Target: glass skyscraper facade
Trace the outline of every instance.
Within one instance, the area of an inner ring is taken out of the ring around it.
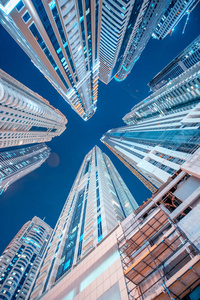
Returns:
[[[98,147],[94,147],[86,156],[79,171],[62,211],[55,228],[43,263],[33,291],[29,299],[36,299],[47,290],[83,258],[113,229],[125,218],[138,207],[138,205],[119,174],[108,157],[102,153]]]
[[[160,39],[164,38],[169,31],[176,26],[189,8],[196,2],[195,0],[163,1],[151,0],[145,1],[141,0],[131,1],[126,1],[102,0],[102,16],[100,42],[100,80],[107,84],[111,81],[113,77],[118,81],[124,80],[131,71],[136,62],[140,57],[150,38],[152,37]]]
[[[152,91],[156,91],[175,78],[193,66],[197,63],[200,62],[200,36],[199,36],[189,45],[174,59],[160,72],[155,76],[149,84],[148,84]]]
[[[189,14],[196,5],[197,5],[198,1],[196,0],[174,0],[170,1],[169,5],[163,14],[159,22],[156,27],[152,36],[157,39],[162,39],[166,37],[167,35],[173,31],[175,27],[182,18],[184,15]]]
[[[200,259],[199,255],[200,247],[200,221],[199,217],[200,203],[200,149],[198,149],[173,177],[158,191],[148,199],[136,210],[120,223],[99,243],[79,262],[75,264],[71,270],[65,273],[44,293],[38,299],[35,293],[35,299],[50,300],[103,300],[107,299],[116,300],[143,300],[165,300],[180,299],[195,300],[199,299],[200,283]],[[41,277],[45,275],[45,269]]]
[[[36,144],[38,145],[3,152],[0,152],[0,195],[14,182],[18,180],[36,169],[42,165],[50,155],[50,149],[44,144]]]
[[[66,128],[67,118],[58,110],[51,106],[47,100],[37,94],[1,70],[0,71],[0,148],[15,146],[25,144],[37,143],[49,141],[54,137],[61,135]]]
[[[189,159],[191,155],[200,145],[200,116],[199,112],[200,104],[200,63],[198,62],[193,66],[148,97],[133,107],[131,111],[123,119],[127,126],[110,130],[103,136],[101,140],[130,169],[150,190],[154,191],[153,187],[158,188],[180,169],[180,165]]]
[[[135,169],[151,183],[158,188],[180,169],[180,165],[189,159],[191,155],[200,145],[200,117],[199,110],[200,106],[198,103],[194,109],[188,110],[181,113],[175,113],[167,116],[159,117],[153,117],[149,120],[145,120],[137,124],[132,125],[110,130],[102,137],[101,141],[113,151],[113,153],[120,157],[129,165]]]
[[[31,1],[27,0],[18,0],[14,2],[8,1],[0,6],[1,22],[5,28],[28,55],[34,64],[44,75],[57,90],[65,100],[84,120],[88,120],[95,112],[97,99],[98,89],[99,57],[99,32],[101,16],[101,11],[99,5],[99,0],[91,1],[87,0],[57,1],[53,0],[49,1],[35,0]]]
[[[39,218],[35,216],[31,221],[27,222],[20,230],[7,247],[4,251],[0,257],[0,299],[8,300],[21,299],[27,299],[27,296],[35,279],[38,270],[50,238],[52,232],[52,228]]]
[[[127,33],[125,39],[125,34],[129,25],[129,21],[134,2],[132,1],[121,0],[117,1],[111,0],[102,0],[102,18],[101,22],[100,45],[99,53],[100,61],[100,80],[107,84],[111,81],[113,77],[116,73],[119,67],[117,62],[120,51],[122,47],[122,43],[126,43],[129,36]]]
[[[129,21],[124,40],[121,47],[120,52],[116,66],[115,65],[116,73],[112,75],[114,75],[117,81],[121,81],[125,79],[132,69],[134,65],[139,58],[142,52],[143,51],[152,35],[154,28],[157,24],[162,14],[165,10],[170,2],[149,0],[150,1],[139,1],[135,1],[131,15]]]
[[[86,121],[95,113],[97,107],[98,87],[98,79],[107,84],[114,78],[118,81],[124,80],[128,75],[152,36],[159,39],[164,38],[168,32],[174,28],[188,10],[197,1],[193,0],[164,1],[152,0],[114,0],[75,0],[69,1],[63,0],[59,2],[54,0],[17,0],[15,1],[5,1],[0,5],[1,23],[5,28],[28,55],[36,66],[52,84],[71,107]]]
[[[127,125],[136,124],[139,122],[150,119],[155,116],[160,117],[177,112],[183,112],[186,110],[194,108],[197,103],[199,103],[200,97],[200,62],[199,62],[193,66],[177,77],[169,82],[164,86],[134,106],[129,113],[126,114],[123,118],[123,120]]]

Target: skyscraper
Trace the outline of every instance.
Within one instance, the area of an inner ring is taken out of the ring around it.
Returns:
[[[179,170],[181,164],[188,160],[193,152],[200,146],[200,104],[198,104],[192,109],[187,109],[183,111],[169,114],[165,116],[155,116],[150,119],[144,120],[136,124],[115,129],[110,130],[102,137],[101,141],[112,150],[114,154],[118,155],[120,159],[129,166],[131,166],[156,187],[160,187],[164,183],[174,174]]]
[[[118,300],[144,300],[159,300],[186,299],[195,300],[199,299],[200,289],[200,220],[199,216],[200,204],[200,148],[192,156],[189,161],[182,165],[180,170],[159,190],[117,226],[94,248],[88,254],[83,260],[73,266],[70,272],[66,272],[53,286],[38,298],[42,300],[103,300],[107,299]]]
[[[153,78],[149,84],[148,84],[152,91],[156,91],[175,78],[200,61],[200,35],[191,43],[174,59],[160,72]]]
[[[189,169],[187,163],[183,164],[180,171],[151,198],[146,201],[137,211],[122,222],[122,234],[118,238],[118,242],[126,283],[129,299],[135,299],[139,300],[146,299],[162,300],[179,299],[199,299],[200,291],[200,280],[199,276],[200,268],[200,245],[199,241],[200,235],[200,221],[198,216],[200,207],[200,179],[199,175],[200,169],[200,152],[198,149],[194,154],[191,160]],[[51,299],[50,297],[45,299]]]
[[[116,65],[120,50],[122,47],[122,43],[126,43],[129,36],[129,32],[127,33],[127,29],[129,22],[130,17],[133,7],[134,2],[129,0],[127,1],[121,0],[123,1],[117,1],[103,0],[102,7],[102,18],[101,22],[100,43],[99,55],[100,59],[100,75],[99,73],[100,80],[107,84],[110,82],[118,70],[118,64]],[[126,32],[126,37],[124,36]]]
[[[96,109],[97,96],[98,90],[99,56],[99,35],[101,15],[101,10],[99,1],[65,1],[63,0],[59,2],[54,0],[48,2],[40,0],[19,0],[12,2],[6,1],[0,7],[1,23],[30,58],[33,63],[43,74],[57,90],[65,100],[84,120],[88,120],[94,113]]]
[[[170,2],[164,1],[155,1],[150,0],[146,1],[135,1],[134,5],[126,32],[124,41],[120,50],[119,56],[115,68],[116,69],[115,78],[118,82],[124,80],[131,71],[136,61],[139,59],[142,52],[143,51],[152,35],[153,31],[155,27],[158,23],[163,13],[167,8]]]
[[[0,148],[12,146],[50,141],[54,137],[60,135],[66,128],[67,119],[65,117],[61,112],[50,105],[48,101],[43,98],[1,70],[0,71],[0,109],[1,107],[0,116]]]
[[[0,152],[0,194],[8,188],[8,186],[22,177],[40,167],[43,162],[49,157],[50,153],[50,149],[44,144],[40,144],[33,146],[10,151]]]
[[[6,299],[4,300],[15,299],[25,299],[35,279],[36,274],[40,266],[41,261],[43,257],[44,253],[52,232],[52,228],[39,218],[35,216],[31,221],[27,222],[20,230],[7,247],[2,254],[0,258],[0,299]]]
[[[193,66],[135,106],[123,119],[129,126],[119,128],[110,130],[102,137],[101,141],[113,151],[131,170],[150,190],[154,191],[151,184],[156,187],[160,187],[164,183],[179,169],[181,164],[188,160],[195,148],[199,147],[200,141],[200,116],[199,112],[200,106],[200,62]],[[144,181],[145,176],[148,181]]]
[[[187,1],[181,0],[175,0],[177,1],[172,0],[166,10],[163,14],[159,22],[156,27],[152,36],[157,39],[161,39],[165,38],[168,34],[172,32],[178,23],[179,23],[183,16],[189,14],[198,3],[198,0],[185,0]]]
[[[138,205],[110,160],[98,147],[94,147],[86,156],[79,171],[54,230],[51,241],[33,291],[31,295],[30,299],[37,299],[41,294],[47,290],[58,280],[84,257],[121,221],[135,209],[139,206]]]
[[[154,117],[161,117],[165,115],[176,113],[190,109],[194,108],[197,103],[198,105],[200,98],[200,62],[199,62],[193,66],[177,77],[169,82],[157,91],[152,94],[137,104],[132,108],[130,112],[123,117],[123,121],[128,125],[133,124],[139,124],[139,122],[146,121]]]
[[[185,0],[173,1],[157,1],[152,0],[142,1],[111,1],[103,0],[102,11],[101,33],[100,44],[100,79],[105,83],[109,83],[113,77],[118,81],[124,80],[131,71],[134,65],[139,58],[151,37],[162,39],[173,27],[175,27],[184,15],[196,1],[192,0],[184,1]]]
[[[151,36],[161,39],[165,37],[170,30],[175,27],[187,11],[192,5],[196,0],[186,0],[188,1],[180,0],[176,1],[172,0],[173,1],[144,1],[142,4],[142,1],[135,1],[136,8],[140,7],[139,14],[137,11],[137,18],[135,18],[136,12],[133,16],[134,22],[129,23],[132,30],[128,43],[125,46],[121,58],[119,56],[120,63],[120,67],[115,77],[115,79],[120,81],[125,79],[130,72],[146,46]],[[129,30],[129,27],[126,29]]]

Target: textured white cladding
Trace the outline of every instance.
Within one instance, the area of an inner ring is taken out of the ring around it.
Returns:
[[[142,119],[134,124],[110,130],[103,136],[101,140],[106,146],[110,147],[113,152],[123,158],[126,162],[137,170],[147,179],[157,187],[159,187],[164,183],[175,173],[179,170],[181,165],[190,159],[192,153],[198,148],[200,143],[199,141],[200,111],[200,103],[196,104],[196,105],[189,102],[188,106],[193,108],[185,108],[179,112],[172,111],[166,115],[152,115],[151,117]]]
[[[49,102],[23,85],[19,82],[1,70],[0,71],[0,144],[0,148],[25,144],[49,141],[54,137],[60,135],[66,128],[67,119],[65,117],[61,112],[49,104]]]
[[[113,228],[129,214],[136,209],[138,205],[110,160],[98,147],[94,147],[85,157],[62,211],[56,226],[38,278],[34,289],[29,299],[36,299],[53,285],[58,280],[80,262],[82,258],[89,254]]]
[[[147,199],[137,210],[122,222],[123,233],[118,238],[118,245],[129,295],[129,299],[160,299],[165,300],[179,298],[198,299],[199,291],[199,282],[200,260],[199,252],[200,246],[200,221],[199,217],[200,209],[200,180],[195,173],[191,175],[181,170],[175,175],[154,194],[151,199]]]
[[[200,149],[198,149],[182,166],[182,170],[189,173],[190,174],[194,175],[199,178],[200,178]]]
[[[45,294],[40,298],[43,300],[58,300],[63,299],[72,300],[84,300],[88,299],[95,300],[97,299],[102,300],[108,299],[117,300],[128,300],[128,297],[125,280],[119,254],[117,250],[117,239],[116,237],[122,234],[121,226],[118,227],[111,233],[82,261],[68,274],[59,281]]]
[[[39,269],[44,253],[49,241],[52,232],[52,228],[39,218],[35,216],[33,219],[25,224],[16,235],[4,251],[0,257],[0,298],[8,300],[11,299],[26,299],[27,295],[30,291],[36,277],[37,272]]]

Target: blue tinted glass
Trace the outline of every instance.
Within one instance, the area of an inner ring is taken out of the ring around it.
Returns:
[[[19,12],[24,6],[24,5],[23,1],[20,1],[16,6],[16,8]]]
[[[28,11],[22,16],[22,17],[25,23],[27,23],[31,17]]]
[[[98,238],[98,242],[99,242],[103,239],[103,235],[101,234]]]

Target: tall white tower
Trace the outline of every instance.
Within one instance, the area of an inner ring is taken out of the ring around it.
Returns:
[[[113,151],[129,168],[133,168],[133,173],[146,180],[143,181],[148,188],[153,191],[153,187],[159,187],[164,183],[179,170],[181,165],[190,158],[191,155],[200,145],[200,64],[199,62],[193,66],[142,101],[133,107],[131,111],[123,119],[127,126],[110,130],[102,137],[101,141]]]
[[[50,141],[54,137],[60,135],[66,128],[67,119],[65,117],[61,112],[49,104],[49,102],[10,76],[1,70],[0,71],[0,148],[35,143]]]
[[[67,272],[95,247],[114,227],[128,215],[138,207],[138,205],[110,160],[98,147],[94,147],[86,156],[84,160],[73,185],[54,230],[51,241],[42,266],[41,270],[30,299],[37,299],[41,294],[47,290],[63,275]]]
[[[57,90],[68,104],[75,110],[78,115],[86,121],[96,112],[98,89],[100,24],[101,20],[101,1],[97,0],[91,1],[79,1],[75,0],[69,1],[63,0],[59,1],[51,0],[46,1],[42,0],[19,0],[15,1],[4,1],[0,7],[1,23],[14,39],[30,58],[34,64]]]
[[[46,145],[41,143],[33,146],[2,152],[0,152],[0,194],[7,190],[7,189],[12,183],[16,181],[38,168],[46,161],[50,154],[50,149]]]
[[[20,230],[7,247],[4,251],[0,257],[0,299],[10,300],[11,299],[25,299],[30,291],[31,287],[34,282],[38,270],[50,238],[52,232],[52,228],[39,218],[35,216],[31,221],[27,222]]]

